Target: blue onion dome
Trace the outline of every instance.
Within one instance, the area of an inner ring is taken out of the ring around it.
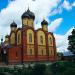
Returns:
[[[48,25],[48,22],[45,20],[44,19],[41,23],[41,25]]]
[[[13,21],[14,22],[10,24],[10,27],[17,27],[17,24]]]
[[[26,18],[30,18],[34,20],[35,18],[35,16],[33,12],[32,12],[28,9],[27,11],[23,13],[22,18],[22,19],[28,17]]]
[[[29,14],[30,18],[34,20],[35,18],[35,16],[33,12],[31,12],[28,8],[27,13]]]
[[[29,14],[26,12],[28,11],[24,12],[22,16],[21,17],[22,19],[26,18],[30,18]]]

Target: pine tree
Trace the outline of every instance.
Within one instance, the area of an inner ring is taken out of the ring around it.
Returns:
[[[68,50],[70,50],[75,56],[75,28],[74,28],[71,33],[72,33],[72,34],[68,36],[69,43]]]

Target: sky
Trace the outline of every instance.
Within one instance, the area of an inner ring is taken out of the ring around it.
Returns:
[[[28,8],[29,6],[29,8],[33,13],[34,11],[35,16],[35,20],[34,25],[35,23],[35,29],[40,28],[41,26],[41,21],[44,19],[46,19],[48,22],[49,23],[48,28],[49,32],[53,32],[54,36],[55,36],[56,42],[57,51],[59,52],[63,52],[67,51],[68,43],[68,39],[67,41],[69,34],[70,36],[71,32],[75,25],[75,0],[0,0],[0,38],[1,38],[10,33],[10,25],[14,20],[17,24],[19,28],[20,27],[22,26],[21,17],[21,16]]]

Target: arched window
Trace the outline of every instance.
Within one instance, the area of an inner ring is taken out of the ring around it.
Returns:
[[[28,19],[27,21],[27,26],[28,24]]]
[[[50,36],[49,41],[51,45],[52,43],[52,38]]]
[[[32,55],[32,49],[30,49],[30,55]]]
[[[51,49],[51,53],[52,55],[52,51]]]
[[[43,55],[43,50],[41,50],[41,55]]]
[[[40,41],[42,45],[43,43],[43,36],[40,36]]]
[[[20,41],[20,34],[18,34],[18,44]]]
[[[31,24],[33,28],[33,21],[31,21]]]
[[[29,33],[29,42],[32,42],[32,35],[33,34]]]

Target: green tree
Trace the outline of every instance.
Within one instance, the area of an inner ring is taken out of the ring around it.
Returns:
[[[71,33],[72,34],[68,36],[69,43],[68,50],[71,51],[75,56],[75,28],[74,28]]]

